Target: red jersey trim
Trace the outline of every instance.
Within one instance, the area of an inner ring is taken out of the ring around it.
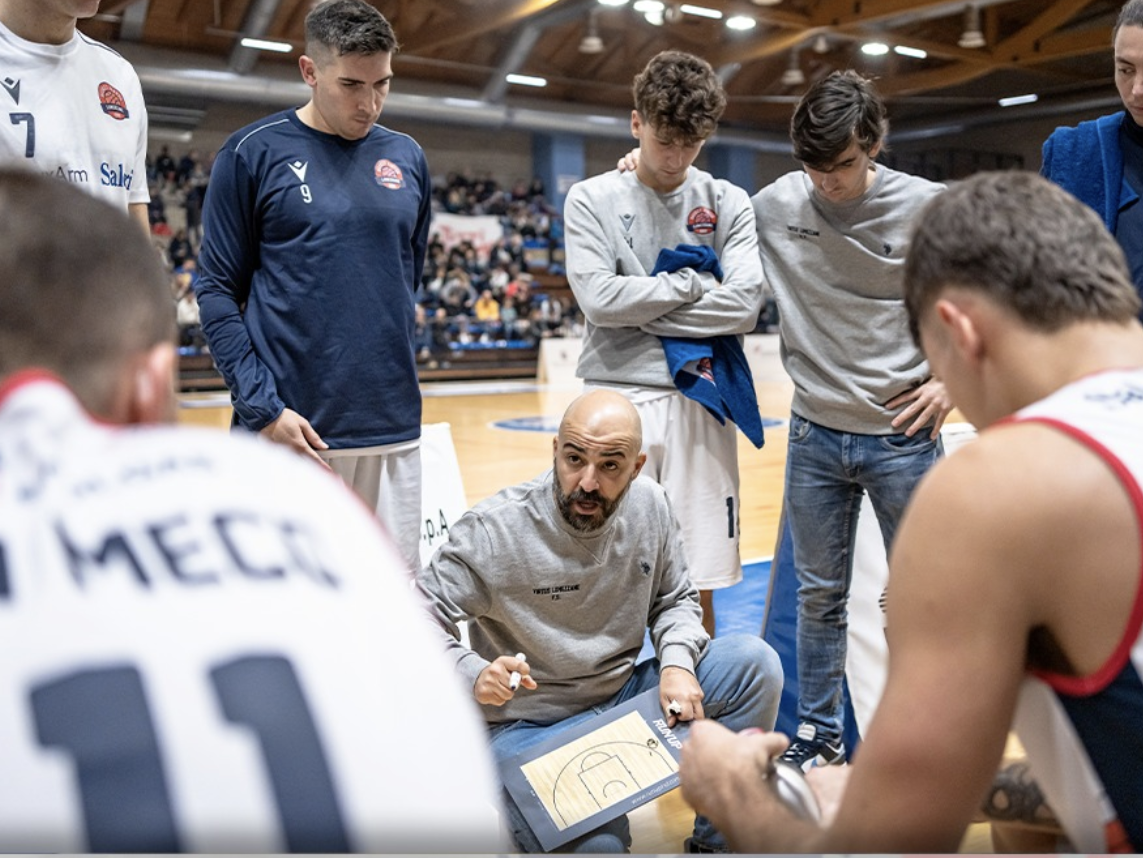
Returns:
[[[1136,592],[1124,635],[1106,662],[1094,672],[1085,676],[1073,676],[1038,670],[1029,671],[1036,677],[1058,692],[1075,697],[1091,696],[1105,689],[1123,669],[1129,659],[1131,650],[1143,627],[1143,561],[1137,573]],[[1004,421],[1011,424],[1034,423],[1051,427],[1075,440],[1097,455],[1112,471],[1126,492],[1133,507],[1140,541],[1140,550],[1143,557],[1143,489],[1119,457],[1090,435],[1074,426],[1054,418],[1032,416]]]

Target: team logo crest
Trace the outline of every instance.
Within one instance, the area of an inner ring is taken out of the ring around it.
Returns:
[[[98,95],[101,106],[104,113],[119,121],[129,118],[129,112],[124,98],[118,89],[106,82],[100,82],[98,89]]]
[[[692,210],[687,217],[687,230],[697,235],[708,235],[714,232],[717,226],[718,216],[712,209],[700,206]]]
[[[397,165],[387,159],[382,159],[376,163],[374,169],[375,181],[381,186],[391,190],[395,190],[404,187],[403,173]]]

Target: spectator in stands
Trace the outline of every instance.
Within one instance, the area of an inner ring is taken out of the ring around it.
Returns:
[[[492,290],[486,288],[481,293],[474,306],[474,314],[477,321],[484,323],[499,323],[501,316],[501,307],[493,295]]]
[[[185,228],[178,228],[168,243],[167,254],[169,260],[172,267],[176,269],[180,268],[187,259],[191,257],[193,251]]]
[[[522,334],[521,323],[516,304],[515,298],[506,295],[500,308],[500,318],[505,338],[511,341],[520,339]]]
[[[377,124],[392,78],[391,58],[398,45],[389,22],[365,0],[322,0],[305,16],[306,45],[298,67],[313,96],[302,108],[283,111],[234,133],[219,153],[212,169],[204,216],[206,231],[200,257],[202,272],[198,295],[204,328],[216,362],[232,393],[236,423],[327,465],[351,484],[387,525],[411,570],[419,565],[421,474],[420,442],[422,406],[413,345],[415,323],[414,296],[422,276],[431,215],[431,179],[422,149],[412,138]]]
[[[450,328],[451,324],[447,311],[444,307],[439,307],[434,311],[431,321],[431,359],[430,366],[438,366],[447,367],[450,353],[452,340]]]
[[[156,228],[161,225],[166,227],[167,222],[164,199],[159,192],[159,186],[157,182],[151,185],[149,189],[150,198],[147,204],[147,210],[148,222],[150,231],[160,234]],[[169,227],[164,232],[170,234]]]
[[[501,262],[497,262],[490,267],[488,272],[487,283],[488,287],[492,290],[497,299],[502,299],[505,295],[505,291],[510,281],[510,276],[507,265]]]
[[[509,267],[511,278],[505,289],[505,295],[516,299],[518,306],[524,308],[529,305],[531,298],[531,289],[534,279],[530,273],[521,270],[520,264],[512,263]]]
[[[418,303],[415,307],[414,336],[414,348],[416,352],[418,362],[425,362],[431,357],[432,349],[432,330],[427,318],[425,307]]]
[[[468,274],[461,268],[454,268],[449,271],[445,282],[440,291],[440,302],[450,316],[470,315],[476,301],[477,295],[471,284]]]
[[[196,296],[189,278],[184,275],[175,275],[176,299],[176,318],[179,330],[179,345],[192,348],[199,348],[206,343],[201,332],[201,318]]]
[[[179,160],[176,169],[176,182],[181,186],[185,186],[189,180],[191,176],[199,166],[199,153],[194,149],[189,149]]]
[[[154,172],[156,177],[163,181],[174,181],[177,171],[177,166],[175,161],[169,150],[169,146],[164,144],[155,159],[154,166]]]

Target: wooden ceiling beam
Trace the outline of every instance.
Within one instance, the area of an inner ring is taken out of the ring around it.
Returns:
[[[1092,0],[1056,0],[1027,25],[1011,36],[1001,41],[996,48],[997,55],[1013,54],[1018,55],[1033,50],[1037,42],[1049,34],[1063,26],[1079,12],[1090,4]]]
[[[485,13],[480,18],[463,18],[458,15],[454,16],[450,25],[434,28],[429,41],[422,43],[409,43],[408,50],[420,53],[431,52],[460,42],[469,41],[482,35],[499,30],[512,27],[547,10],[556,4],[560,0],[520,0],[515,5],[492,12]]]
[[[994,70],[996,66],[972,65],[964,63],[957,63],[938,68],[906,75],[897,75],[880,79],[877,85],[880,92],[886,97],[899,97],[960,84],[982,77]]]

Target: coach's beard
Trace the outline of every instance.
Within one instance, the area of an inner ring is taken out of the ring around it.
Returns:
[[[614,513],[631,486],[630,480],[621,493],[613,500],[606,499],[598,491],[586,492],[578,488],[566,495],[561,488],[557,471],[553,468],[553,491],[557,506],[563,518],[576,532],[588,532],[600,529]],[[592,515],[586,515],[576,512],[572,505],[577,502],[589,502],[598,504],[598,509]]]

